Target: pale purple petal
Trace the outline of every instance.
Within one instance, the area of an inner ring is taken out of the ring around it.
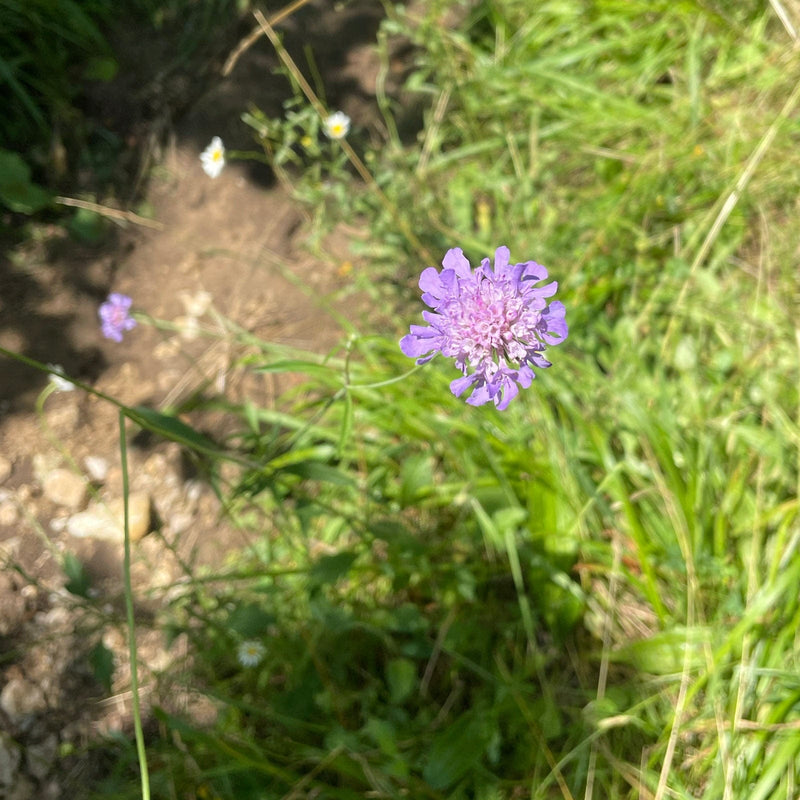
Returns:
[[[497,274],[505,270],[508,266],[510,262],[510,249],[506,246],[501,246],[496,249],[495,256],[494,269]]]
[[[98,310],[98,314],[101,322],[101,330],[104,336],[116,342],[121,342],[123,332],[133,329],[137,324],[136,320],[128,315],[132,304],[132,298],[118,293],[111,293],[105,303],[101,304]]]
[[[424,292],[429,293],[435,297],[440,298],[444,297],[444,289],[438,271],[433,267],[428,267],[421,273],[419,281],[419,288]]]
[[[472,374],[452,381],[450,385],[450,389],[453,395],[457,397],[459,396],[467,389],[476,382],[479,376]]]
[[[461,248],[454,248],[447,251],[442,262],[443,268],[453,270],[459,277],[469,279],[471,272],[469,261],[465,257]]]
[[[556,300],[548,306],[546,299],[556,292],[558,284],[554,281],[542,286],[535,285],[548,277],[547,269],[532,260],[511,265],[509,248],[502,246],[495,251],[494,269],[487,258],[473,271],[460,248],[453,248],[445,254],[442,271],[427,267],[419,278],[423,301],[434,311],[423,311],[423,318],[429,327],[412,325],[409,334],[400,341],[401,350],[421,364],[439,353],[454,359],[456,367],[465,374],[450,383],[450,390],[457,397],[472,389],[466,403],[476,406],[492,401],[499,410],[505,410],[522,388],[529,388],[535,377],[533,367],[546,368],[552,365],[543,355],[547,345],[557,345],[568,335],[564,305]]]

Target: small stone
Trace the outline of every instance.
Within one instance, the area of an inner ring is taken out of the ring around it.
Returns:
[[[57,517],[50,520],[49,526],[51,530],[55,533],[61,533],[66,528],[67,518],[63,517]]]
[[[12,464],[10,460],[0,455],[0,484],[4,483],[10,476],[12,472]]]
[[[108,474],[109,468],[109,462],[104,458],[97,456],[87,456],[84,460],[84,465],[90,478],[94,481],[99,482],[103,482]]]
[[[170,532],[175,535],[179,535],[189,529],[193,521],[192,515],[184,512],[175,512],[169,517],[168,527]]]
[[[51,429],[61,435],[74,433],[78,426],[80,421],[80,413],[78,405],[74,402],[67,402],[65,403],[56,405],[50,408],[47,413],[47,422]]]
[[[19,746],[8,733],[0,732],[0,787],[9,788],[15,785],[18,780],[18,774],[21,757],[21,750]]]
[[[19,512],[16,505],[13,501],[8,501],[0,503],[0,526],[10,527],[15,525],[19,518]]]
[[[69,534],[78,538],[89,538],[119,542],[124,541],[124,508],[122,499],[116,499],[107,505],[93,504],[85,511],[72,515],[67,522],[66,529]],[[136,542],[149,532],[151,521],[151,504],[149,494],[142,492],[133,492],[128,497],[129,520],[129,533],[131,541]]]
[[[0,636],[8,636],[18,631],[24,620],[26,609],[26,602],[24,598],[16,589],[10,575],[0,572],[0,596],[4,597],[0,607]]]
[[[76,538],[83,538],[96,539],[108,541],[121,542],[124,536],[123,530],[105,507],[96,505],[92,505],[86,510],[73,515],[67,520],[66,529],[67,533]]]
[[[44,482],[48,474],[59,466],[60,458],[58,454],[53,452],[37,453],[33,455],[32,462],[33,475],[40,484]]]
[[[41,742],[27,745],[25,753],[25,760],[27,771],[32,777],[41,782],[46,779],[55,762],[58,745],[58,740],[55,734],[51,734]]]
[[[86,497],[87,487],[83,477],[63,468],[59,468],[51,471],[47,474],[43,482],[43,489],[45,497],[57,504],[74,510],[79,508],[84,502]]]
[[[151,517],[151,501],[149,495],[144,492],[134,492],[129,495],[128,501],[129,519],[129,533],[131,541],[136,542],[146,535],[150,531]],[[110,506],[111,510],[120,521],[121,527],[124,519],[124,512],[123,501],[120,499],[113,502]]]
[[[15,722],[22,720],[27,716],[45,710],[47,704],[43,693],[39,687],[23,678],[13,678],[6,683],[0,694],[0,708]]]
[[[36,788],[30,780],[24,775],[19,775],[16,783],[5,797],[5,800],[33,800],[37,794]]]

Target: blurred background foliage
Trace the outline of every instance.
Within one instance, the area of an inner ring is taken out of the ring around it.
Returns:
[[[96,86],[113,82],[120,69],[131,70],[131,52],[116,49],[120,33],[132,25],[143,42],[154,36],[169,42],[170,60],[153,64],[151,79],[165,80],[172,69],[209,60],[215,42],[228,42],[249,4],[246,0],[171,0],[167,2],[152,0],[6,0],[0,1],[0,97],[4,110],[0,124],[0,203],[12,212],[28,214],[47,208],[53,192],[83,190],[96,194],[123,190],[125,181],[134,182],[125,137],[135,123],[135,98],[128,97],[130,118],[110,129],[101,107],[93,100]],[[135,58],[145,63],[155,52],[140,45]],[[127,170],[118,169],[120,163],[129,165]]]

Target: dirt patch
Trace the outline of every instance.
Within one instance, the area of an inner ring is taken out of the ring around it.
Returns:
[[[110,290],[131,295],[136,308],[157,319],[182,323],[210,302],[203,321],[223,331],[223,317],[262,339],[326,353],[341,339],[342,331],[319,307],[347,289],[341,265],[347,257],[346,236],[332,238],[325,262],[310,256],[304,246],[304,215],[266,167],[233,162],[213,181],[200,170],[199,153],[215,134],[231,149],[251,149],[250,134],[238,118],[251,100],[270,114],[279,114],[287,83],[273,74],[275,55],[262,41],[247,51],[228,78],[216,80],[158,143],[157,166],[150,172],[146,198],[162,230],[131,227],[115,230],[99,247],[77,246],[55,227],[0,264],[2,283],[0,344],[46,362],[61,364],[67,373],[128,404],[172,409],[194,395],[219,395],[268,407],[283,387],[270,378],[247,376],[233,367],[240,352],[229,337],[208,338],[140,324],[120,345],[101,339],[96,309]],[[99,766],[82,755],[99,734],[130,730],[127,658],[122,622],[121,545],[114,521],[122,495],[117,409],[79,390],[49,395],[39,416],[31,409],[47,378],[6,360],[0,394],[0,559],[0,731],[0,797],[80,797]],[[167,651],[158,633],[148,625],[160,597],[202,564],[222,565],[227,554],[248,543],[247,537],[226,521],[214,493],[176,444],[140,436],[129,443],[130,486],[147,520],[135,545],[133,567],[145,697],[155,674],[181,655],[180,645]],[[345,110],[359,127],[379,126],[373,97],[377,59],[371,49],[379,19],[376,3],[350,3],[339,13],[328,4],[312,4],[288,23],[287,44],[298,53],[310,42],[326,86],[328,104]],[[88,579],[89,602],[65,590],[64,557],[76,555]],[[112,701],[97,681],[91,660],[101,644],[115,655]],[[199,422],[214,436],[220,420],[206,414]]]

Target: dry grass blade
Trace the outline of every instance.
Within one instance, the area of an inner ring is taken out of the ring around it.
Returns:
[[[227,76],[233,69],[241,56],[264,34],[264,30],[261,25],[258,25],[245,37],[241,40],[237,46],[227,59],[222,71],[222,76]],[[272,16],[268,22],[272,25],[276,25],[307,4],[311,0],[294,0]]]
[[[98,204],[73,198],[59,196],[54,198],[55,202],[61,205],[78,208],[90,211],[120,222],[127,222],[157,230],[164,230],[163,223],[140,216],[130,211],[123,211]]]

